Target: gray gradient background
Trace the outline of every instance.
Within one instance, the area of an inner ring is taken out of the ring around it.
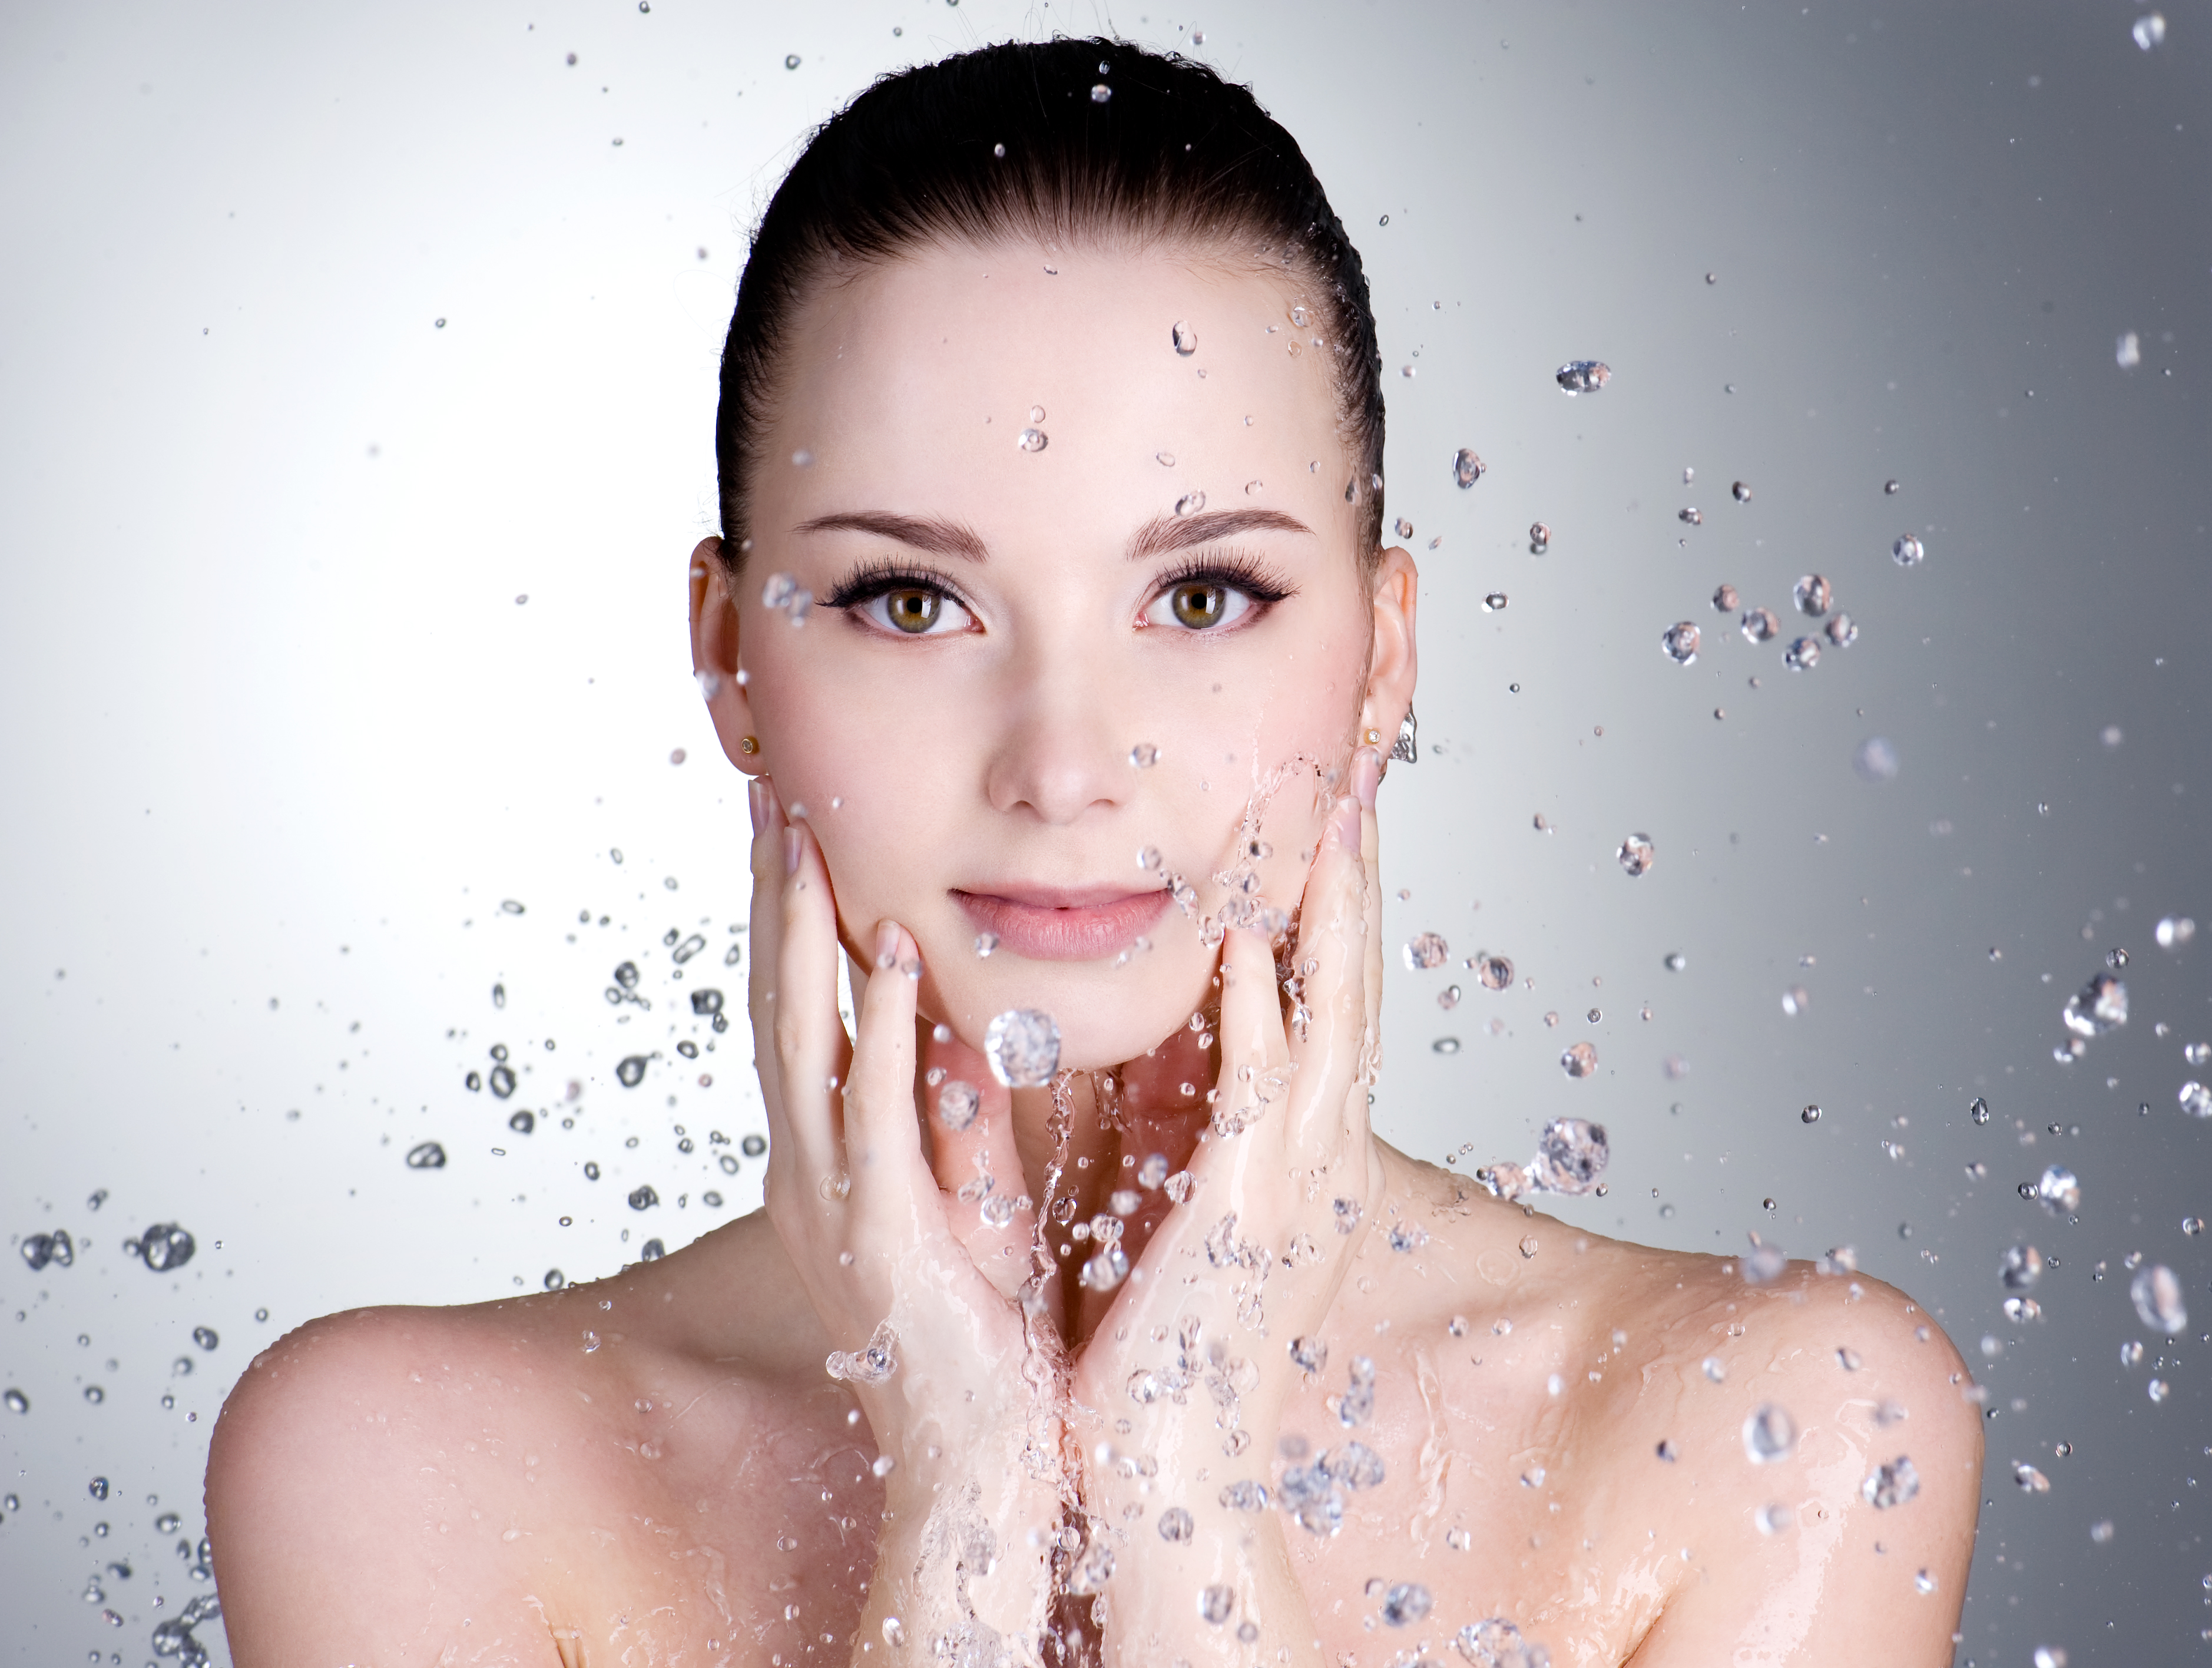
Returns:
[[[316,1312],[373,1301],[461,1302],[611,1269],[653,1232],[676,1245],[757,1199],[757,1164],[729,1182],[675,1141],[759,1127],[742,1032],[623,1092],[613,1061],[696,1032],[659,935],[744,918],[743,809],[686,675],[680,569],[711,517],[714,366],[745,229],[804,131],[881,69],[1004,36],[1116,27],[1248,79],[1304,143],[1368,259],[1388,357],[1391,499],[1423,563],[1424,760],[1385,788],[1392,928],[1509,953],[1535,985],[1437,1010],[1442,976],[1394,969],[1381,1129],[1419,1154],[1522,1157],[1544,1118],[1578,1112],[1610,1126],[1610,1194],[1569,1214],[1655,1244],[1732,1252],[1754,1227],[1801,1255],[1844,1244],[1938,1313],[1990,1385],[1990,1480],[1960,1659],[2021,1665],[2045,1641],[2081,1663],[2183,1662],[2205,1650],[2203,1339],[2147,1340],[2174,1393],[2149,1402],[2123,1257],[2170,1263],[2207,1319],[2207,1141],[2175,1108],[2184,1042],[2212,1035],[2211,937],[2179,955],[2151,943],[2161,912],[2206,921],[2208,406],[2194,393],[2212,314],[2212,10],[2171,3],[2164,50],[2137,51],[2129,5],[1214,5],[1196,17],[999,4],[499,4],[19,8],[0,18],[0,1232],[69,1229],[90,1242],[70,1269],[0,1259],[0,1377],[33,1404],[0,1419],[0,1610],[9,1662],[146,1661],[150,1626],[197,1590],[150,1526],[155,1495],[197,1533],[199,1469],[222,1393],[259,1345]],[[1806,676],[1723,630],[1704,600],[1723,579],[1786,616],[1793,579],[1817,568],[1863,633]],[[2133,1024],[2061,1068],[2059,1005],[2116,944],[2132,951]],[[2033,1327],[2002,1322],[1996,1259],[2023,1234],[2057,1256]],[[169,1277],[124,1260],[127,1233],[172,1218],[200,1236],[195,1261]],[[2083,1178],[2079,1223],[2053,1222],[2013,1190],[2056,1160]],[[530,1068],[507,1105],[460,1087],[497,1041]],[[599,991],[620,958],[644,962],[654,1007],[621,1023]],[[1601,396],[1567,401],[1548,374],[1587,354],[1617,373]],[[119,1556],[118,1631],[81,1598],[88,1574]],[[1859,781],[1853,749],[1879,733],[1903,759],[1896,781]],[[1672,667],[1656,639],[1679,617],[1706,628],[1696,667]],[[1655,872],[1631,881],[1612,855],[1631,828],[1657,841]],[[1574,1035],[1600,1048],[1600,1074],[1569,1082],[1556,1058]],[[1460,444],[1492,466],[1466,494],[1446,474]],[[434,1136],[453,1162],[413,1173],[400,1153]],[[523,1105],[556,1113],[526,1139],[500,1120]],[[1912,572],[1887,556],[1908,528],[1929,551]],[[2048,1495],[2012,1487],[2014,1458],[2050,1473]],[[640,1180],[664,1196],[648,1220],[619,1201]]]

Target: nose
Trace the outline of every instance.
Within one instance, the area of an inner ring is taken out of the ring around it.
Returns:
[[[1010,667],[997,710],[1008,715],[1005,727],[988,759],[985,787],[989,805],[997,812],[1032,817],[1048,826],[1070,826],[1124,803],[1133,788],[1130,752],[1139,740],[1120,734],[1112,694],[1117,685],[1081,655],[1066,652],[1027,654]]]

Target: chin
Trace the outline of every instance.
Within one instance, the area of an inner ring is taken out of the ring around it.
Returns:
[[[1060,1028],[1061,1068],[1085,1071],[1112,1068],[1154,1050],[1207,1003],[1214,962],[1194,939],[1188,946],[1157,947],[1117,968],[1109,961],[1093,963],[1026,962],[998,952],[948,979],[932,972],[921,991],[923,1007],[931,1018],[950,1025],[963,1043],[981,1051],[992,1018],[1012,1008],[1032,1008],[1051,1014]]]

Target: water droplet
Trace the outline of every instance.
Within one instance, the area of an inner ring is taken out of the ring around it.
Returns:
[[[1531,524],[1529,530],[1529,538],[1532,547],[1540,552],[1547,548],[1552,537],[1552,531],[1547,523],[1538,521]]]
[[[1732,496],[1737,502],[1748,502],[1753,496],[1752,488],[1745,481],[1738,480],[1733,483],[1731,489]]]
[[[787,55],[784,60],[784,67],[788,70],[794,70],[800,67],[802,60],[799,54],[792,53]]]
[[[1201,490],[1186,494],[1177,499],[1174,508],[1174,514],[1179,517],[1194,514],[1204,509],[1206,502],[1206,495]]]
[[[1805,987],[1800,985],[1788,988],[1782,995],[1781,1004],[1785,1015],[1797,1017],[1809,1007],[1809,993]]]
[[[616,1074],[618,1082],[626,1088],[636,1088],[642,1081],[646,1074],[647,1061],[645,1056],[633,1055],[623,1058],[617,1064]]]
[[[1555,379],[1559,387],[1571,397],[1600,390],[1610,379],[1612,373],[1608,366],[1594,359],[1571,362],[1561,366],[1555,374]]]
[[[1036,1009],[1012,1009],[994,1017],[986,1031],[985,1054],[996,1080],[1003,1085],[1016,1087],[1040,1086],[1048,1081],[1059,1067],[1060,1037],[1056,1022],[1050,1014]]]
[[[2045,1259],[2034,1246],[2021,1242],[2010,1246],[2002,1256],[1999,1267],[2000,1280],[2006,1290],[2023,1292],[2033,1288],[2041,1278]]]
[[[1763,1403],[1746,1420],[1742,1433],[1747,1457],[1755,1464],[1772,1463],[1787,1458],[1793,1450],[1796,1436],[1796,1425],[1787,1412],[1773,1403]]]
[[[1820,618],[1827,612],[1832,603],[1832,591],[1829,581],[1821,575],[1811,574],[1801,577],[1793,588],[1793,601],[1800,612],[1814,618]]]
[[[1024,428],[1017,435],[1016,443],[1019,450],[1028,453],[1040,453],[1048,446],[1048,436],[1040,429]]]
[[[1747,1285],[1770,1284],[1786,1270],[1787,1257],[1779,1246],[1762,1240],[1755,1234],[1751,1237],[1751,1249],[1740,1259],[1739,1272]]]
[[[2033,1464],[2016,1461],[2012,1464],[2012,1474],[2016,1485],[2025,1493],[2039,1494],[2049,1493],[2051,1486],[2048,1477]],[[1875,1499],[1871,1493],[1866,1496],[1870,1500]],[[1869,1486],[1873,1482],[1870,1477]]]
[[[641,1184],[628,1195],[627,1202],[633,1210],[642,1211],[657,1205],[659,1202],[658,1194],[650,1184]]]
[[[1494,991],[1505,989],[1512,984],[1516,971],[1509,958],[1479,952],[1471,965],[1476,971],[1478,981],[1485,989]]]
[[[2197,925],[2191,917],[2163,916],[2156,924],[2154,936],[2160,947],[2171,950],[2180,947],[2193,938]]]
[[[2162,44],[2166,35],[2166,21],[2161,14],[2154,11],[2139,17],[2132,26],[2130,33],[2135,44],[2143,52],[2151,52]]]
[[[1107,83],[1101,82],[1092,85],[1090,94],[1091,101],[1097,105],[1104,105],[1109,102],[1112,96],[1112,89]]]
[[[2182,1085],[2178,1094],[2179,1104],[2185,1114],[2199,1118],[2212,1118],[2212,1088],[2200,1081],[2190,1081]]]
[[[1786,667],[1794,672],[1808,671],[1817,666],[1822,654],[1819,640],[1809,636],[1802,636],[1792,641],[1784,651],[1784,661]]]
[[[834,1351],[825,1359],[825,1371],[832,1379],[870,1385],[884,1383],[898,1370],[897,1336],[887,1319],[878,1324],[866,1347],[856,1351]]]
[[[83,1398],[87,1403],[96,1405],[103,1403],[105,1397],[104,1388],[97,1385],[87,1385],[82,1391]]]
[[[1486,472],[1486,466],[1478,454],[1470,448],[1462,447],[1455,452],[1452,462],[1452,478],[1455,485],[1462,490],[1470,489]]]
[[[1725,614],[1736,612],[1741,605],[1740,593],[1732,584],[1723,583],[1719,585],[1712,594],[1711,603],[1717,612]]]
[[[1417,1583],[1399,1583],[1391,1586],[1385,1595],[1381,1612],[1382,1619],[1391,1627],[1404,1627],[1422,1620],[1429,1614],[1432,1605],[1431,1593],[1425,1586]]]
[[[1224,1584],[1213,1584],[1202,1587],[1198,1596],[1198,1611],[1202,1619],[1212,1626],[1222,1626],[1234,1612],[1235,1593],[1231,1587]]]
[[[1761,607],[1754,607],[1745,611],[1740,618],[1740,626],[1746,638],[1754,642],[1763,642],[1774,637],[1780,629],[1779,621],[1771,610]]]
[[[1925,551],[1922,540],[1916,536],[1908,533],[1899,536],[1893,543],[1892,551],[1893,560],[1901,567],[1911,567],[1918,565],[1925,560]]]
[[[1597,1052],[1594,1045],[1585,1040],[1571,1044],[1560,1056],[1560,1065],[1570,1078],[1585,1078],[1594,1074],[1597,1062]]]
[[[1153,743],[1141,742],[1132,746],[1127,756],[1131,766],[1138,768],[1150,768],[1158,761],[1159,749]],[[1151,848],[1146,849],[1156,859],[1157,852]],[[1152,863],[1146,863],[1146,867],[1156,866]]]
[[[882,1635],[885,1644],[895,1649],[902,1649],[907,1643],[907,1632],[900,1618],[896,1616],[885,1616],[882,1626]]]
[[[1443,965],[1449,957],[1449,946],[1442,936],[1433,932],[1424,932],[1405,945],[1403,952],[1407,965],[1413,971],[1427,971]]]
[[[2079,1183],[2074,1173],[2062,1166],[2053,1166],[2047,1168],[2033,1188],[2032,1196],[2055,1214],[2069,1214],[2078,1209],[2081,1199]]]
[[[2170,1336],[2183,1333],[2188,1323],[2181,1282],[2170,1269],[2163,1265],[2152,1265],[2139,1271],[2130,1287],[2130,1297],[2144,1325]]]
[[[1821,1108],[1816,1104],[1808,1104],[1801,1112],[1801,1122],[1808,1124],[1817,1123],[1821,1116]]]
[[[1178,320],[1172,326],[1171,338],[1174,350],[1179,356],[1188,356],[1196,352],[1197,338],[1194,330],[1188,321]]]
[[[1876,736],[1864,740],[1854,753],[1853,768],[1863,779],[1871,782],[1884,782],[1894,779],[1899,770],[1899,758],[1893,744],[1886,738]]]
[[[1701,631],[1693,621],[1683,620],[1669,627],[1662,633],[1662,642],[1663,652],[1678,664],[1687,666],[1696,661],[1701,642]]]
[[[1639,877],[1650,872],[1656,860],[1655,849],[1650,836],[1640,832],[1629,834],[1623,841],[1616,855],[1624,871],[1632,877]]]
[[[2124,983],[2111,972],[2096,975],[2065,1004],[2061,1018],[2067,1030],[2075,1036],[2087,1039],[2125,1026],[2128,1018],[2128,995]]]

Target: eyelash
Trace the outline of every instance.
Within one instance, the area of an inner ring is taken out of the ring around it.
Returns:
[[[1219,585],[1243,592],[1259,608],[1266,608],[1296,594],[1296,587],[1252,553],[1232,549],[1189,560],[1160,576],[1152,593],[1155,597],[1183,584],[1201,583]],[[936,591],[973,612],[972,605],[942,572],[879,557],[868,559],[836,586],[821,605],[825,608],[848,609],[903,588]]]
[[[1193,559],[1160,577],[1154,595],[1191,583],[1216,584],[1242,591],[1261,607],[1269,606],[1295,594],[1297,587],[1253,554],[1233,549]]]
[[[972,612],[972,606],[945,575],[928,569],[903,564],[879,557],[866,561],[832,591],[821,606],[828,608],[848,609],[899,590],[915,589],[937,592]]]

